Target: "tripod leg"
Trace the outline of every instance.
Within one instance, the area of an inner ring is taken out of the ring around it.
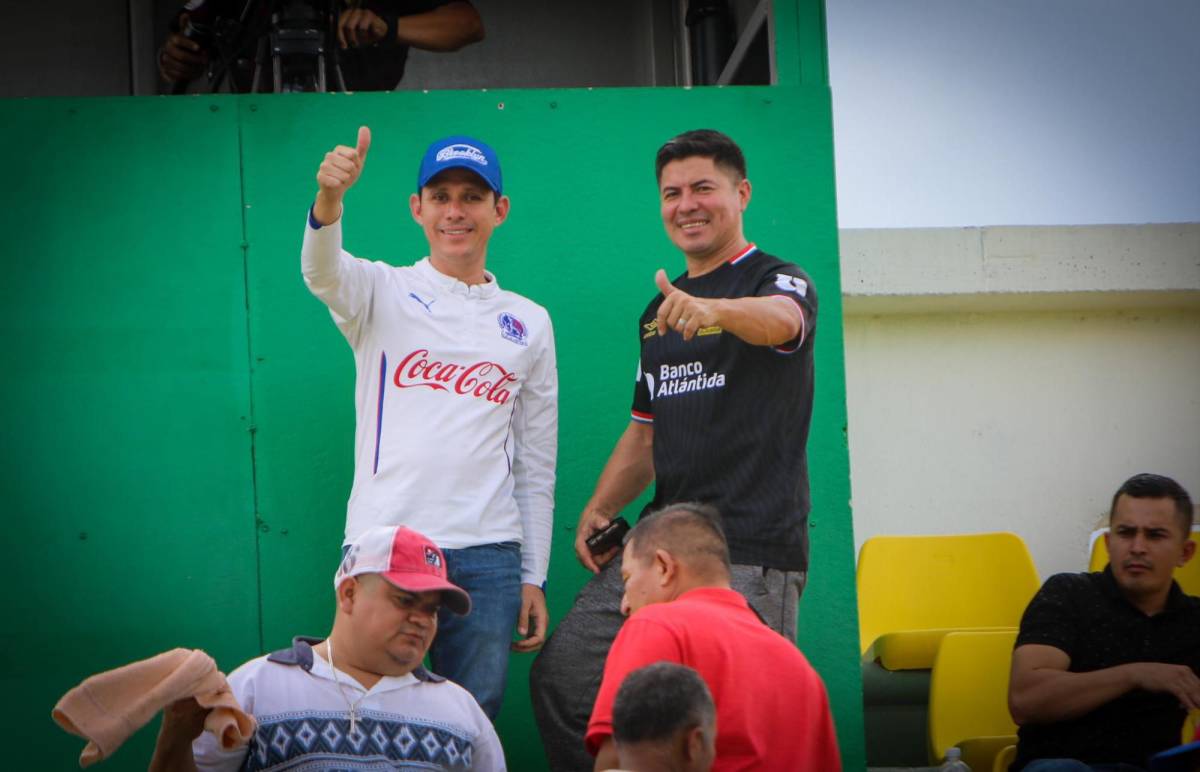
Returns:
[[[256,52],[254,73],[250,89],[250,93],[258,93],[261,80],[262,71],[264,64],[267,43],[265,35],[259,39]]]

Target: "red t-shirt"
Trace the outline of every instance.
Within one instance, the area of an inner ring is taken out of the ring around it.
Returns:
[[[603,679],[585,739],[589,751],[595,756],[604,740],[612,735],[612,707],[618,687],[630,671],[661,660],[681,663],[696,669],[708,685],[717,709],[716,772],[732,770],[810,770],[814,772],[837,772],[842,768],[826,691],[819,676],[795,646],[761,622],[738,592],[729,589],[703,588],[688,591],[672,602],[647,605],[627,619],[608,654]]]

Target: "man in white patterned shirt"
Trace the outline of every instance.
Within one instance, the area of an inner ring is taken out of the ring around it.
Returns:
[[[471,597],[447,579],[443,552],[423,536],[402,526],[370,528],[351,544],[335,575],[336,609],[332,632],[325,640],[297,637],[291,647],[247,662],[229,675],[230,688],[243,709],[255,717],[258,727],[248,746],[224,751],[212,733],[203,732],[206,711],[191,698],[177,702],[166,710],[150,772],[188,772],[192,770],[357,769],[471,769],[483,772],[503,772],[506,763],[494,728],[472,696],[459,686],[425,670],[420,664],[437,632],[440,609],[464,616],[471,610]]]

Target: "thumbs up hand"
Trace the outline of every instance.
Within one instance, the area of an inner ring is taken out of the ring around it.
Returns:
[[[339,145],[326,154],[319,167],[316,177],[319,186],[317,200],[313,210],[314,217],[323,224],[332,223],[340,217],[343,199],[348,189],[356,183],[362,172],[371,142],[371,133],[368,127],[360,126],[355,147]]]
[[[655,275],[655,282],[659,290],[665,297],[669,297],[673,292],[678,291],[670,282],[664,269],[658,269]]]
[[[719,308],[720,300],[695,297],[671,285],[663,268],[655,273],[655,282],[664,299],[656,313],[657,331],[660,336],[667,334],[668,330],[674,330],[683,336],[684,340],[691,340],[700,329],[713,326],[719,326]]]
[[[363,169],[371,141],[371,134],[368,127],[363,126],[358,129],[357,143],[354,148],[340,144],[326,154],[318,170],[317,181],[321,191],[340,198],[357,180]]]

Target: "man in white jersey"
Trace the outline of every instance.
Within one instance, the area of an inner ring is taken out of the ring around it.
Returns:
[[[342,249],[343,197],[362,172],[371,142],[370,129],[361,127],[355,147],[339,146],[327,153],[316,174],[319,188],[304,237],[301,261],[305,284],[327,307],[355,353],[356,367],[355,475],[347,511],[346,544],[371,526],[403,524],[425,534],[445,551],[450,579],[474,597],[474,611],[465,618],[442,613],[439,634],[429,654],[434,671],[466,687],[494,719],[503,697],[509,650],[534,651],[542,645],[548,621],[543,590],[550,552],[557,437],[557,373],[552,329],[546,309],[501,287],[486,267],[488,241],[509,212],[497,156],[484,142],[458,135],[432,143],[419,166],[417,192],[410,196],[410,211],[428,239],[429,256],[405,268],[356,258]],[[512,644],[514,625],[522,640]]]
[[[392,769],[504,771],[506,762],[494,728],[474,699],[463,688],[425,670],[420,663],[438,631],[439,609],[466,615],[472,606],[469,596],[447,579],[443,553],[424,536],[404,527],[375,527],[367,530],[351,544],[335,575],[336,609],[332,630],[325,639],[297,637],[291,647],[248,661],[229,675],[229,685],[240,706],[255,717],[258,726],[248,746],[225,751],[212,733],[203,731],[207,711],[191,697],[167,707],[149,772],[187,772],[197,770],[323,770]]]

